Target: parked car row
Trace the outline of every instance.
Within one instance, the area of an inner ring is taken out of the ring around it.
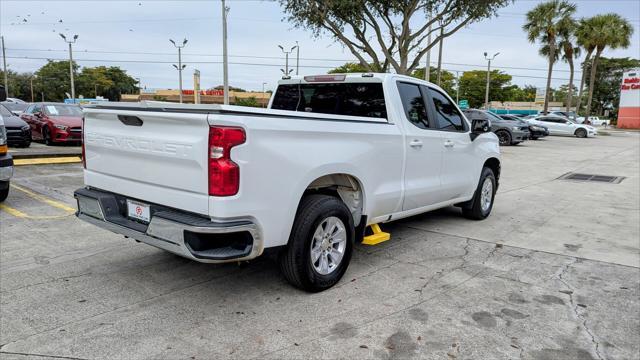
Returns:
[[[0,109],[6,126],[8,143],[13,146],[26,147],[30,146],[32,140],[40,140],[49,145],[74,142],[78,143],[82,141],[82,109],[77,105],[49,102],[43,102],[28,104],[13,102],[1,102]]]
[[[491,129],[497,136],[501,146],[516,145],[529,139],[534,140],[550,135],[565,136],[575,136],[581,138],[592,137],[597,135],[597,129],[591,125],[577,123],[559,114],[540,115],[523,117],[509,114],[498,115],[490,111],[475,109],[468,109],[464,111],[466,117],[471,121],[478,119],[487,120],[491,121]]]

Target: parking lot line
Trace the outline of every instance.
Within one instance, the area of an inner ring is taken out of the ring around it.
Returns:
[[[54,200],[39,194],[33,192],[27,189],[17,185],[11,184],[10,186],[15,189],[20,191],[31,197],[48,205],[64,210],[68,212],[75,212],[76,209],[65,204]]]
[[[18,210],[8,206],[4,204],[0,204],[0,210],[2,210],[15,217],[22,218],[28,218],[30,217],[26,214]]]
[[[55,157],[41,158],[19,159],[14,159],[14,166],[33,165],[56,164],[74,163],[78,163],[82,161],[80,156],[66,156],[64,157]]]

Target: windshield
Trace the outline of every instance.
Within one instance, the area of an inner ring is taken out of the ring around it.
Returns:
[[[3,102],[2,105],[11,111],[24,111],[28,106],[28,104],[15,103]]]
[[[47,114],[51,116],[82,116],[82,111],[78,106],[70,105],[45,105],[44,107]]]
[[[7,109],[3,104],[1,105],[0,106],[0,115],[2,115],[4,117],[10,117],[14,115]]]
[[[487,111],[485,112],[490,119],[491,120],[503,121],[505,119],[503,119],[497,115],[489,111]]]

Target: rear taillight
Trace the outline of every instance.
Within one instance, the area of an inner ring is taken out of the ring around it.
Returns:
[[[85,145],[84,130],[85,120],[83,116],[82,121],[82,127],[81,132],[82,130],[81,137],[81,152],[83,168],[86,169],[86,160]]]
[[[234,127],[223,127],[217,126],[210,127],[209,136],[209,196],[231,196],[237,194],[239,189],[240,175],[240,170],[238,165],[231,160],[230,152],[232,147],[244,143],[246,139],[245,132],[242,128]]]

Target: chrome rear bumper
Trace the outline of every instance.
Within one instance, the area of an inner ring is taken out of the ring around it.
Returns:
[[[126,218],[126,198],[120,195],[93,189],[77,189],[74,195],[78,203],[78,209],[76,216],[80,219],[97,226],[110,231],[199,262],[212,263],[232,262],[252,259],[260,255],[263,250],[263,245],[257,225],[249,219],[235,219],[231,221],[218,222],[201,216],[157,205],[151,204],[151,219],[148,225]]]

